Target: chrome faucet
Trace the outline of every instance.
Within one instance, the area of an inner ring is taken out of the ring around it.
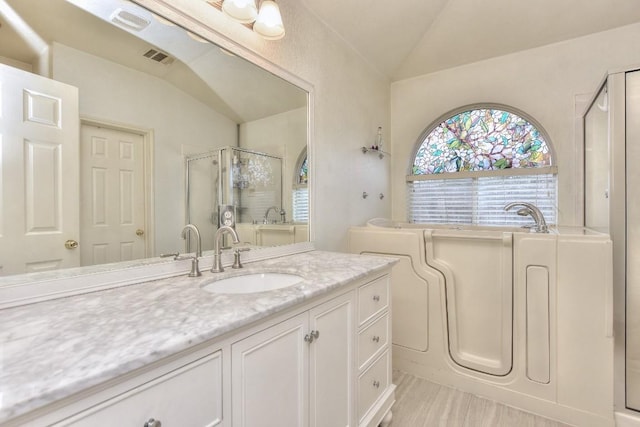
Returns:
[[[234,244],[240,243],[239,237],[235,229],[229,226],[221,226],[216,232],[214,238],[214,252],[213,265],[211,269],[211,272],[215,273],[224,271],[221,260],[221,244],[222,236],[226,233],[231,234]]]
[[[535,222],[535,226],[534,231],[540,233],[548,233],[548,227],[545,220],[543,213],[534,205],[530,203],[524,202],[514,202],[507,204],[504,208],[505,211],[509,211],[513,208],[519,206],[522,208],[517,211],[517,215],[524,216],[531,216]]]
[[[271,210],[278,211],[278,207],[276,206],[270,206],[266,211],[263,220],[263,224],[268,224],[268,217]]]
[[[202,275],[199,269],[199,259],[202,255],[201,244],[201,239],[200,234],[198,228],[192,224],[188,224],[182,229],[181,236],[183,239],[187,239],[187,233],[190,231],[195,235],[196,239],[196,250],[194,255],[192,259],[192,263],[191,272],[187,275],[190,277],[198,277]]]

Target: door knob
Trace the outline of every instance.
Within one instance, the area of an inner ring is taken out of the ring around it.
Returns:
[[[67,240],[64,245],[66,249],[74,249],[78,247],[78,242],[70,239],[71,240]]]
[[[136,231],[136,235],[141,237],[142,236],[144,235],[144,230],[141,229],[137,229]]]

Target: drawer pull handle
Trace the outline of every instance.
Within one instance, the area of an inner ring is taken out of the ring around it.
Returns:
[[[161,427],[161,422],[152,418],[150,418],[146,423],[145,421],[144,427]]]
[[[373,336],[372,341],[378,343],[380,341],[380,337],[378,336]]]
[[[304,340],[305,342],[312,343],[314,340],[319,338],[319,331],[315,330],[314,330],[307,334],[305,335]]]
[[[380,301],[380,296],[378,295],[374,295],[373,297],[373,301],[378,302]]]
[[[376,380],[373,381],[373,385],[375,388],[379,388],[380,386],[380,382]]]

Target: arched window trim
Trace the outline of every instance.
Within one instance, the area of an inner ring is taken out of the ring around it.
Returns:
[[[549,173],[557,173],[556,158],[555,149],[549,135],[541,124],[533,116],[518,109],[504,104],[494,103],[474,103],[451,110],[441,115],[428,126],[424,130],[417,139],[413,149],[407,167],[407,181],[421,180],[426,179],[450,179],[478,176],[498,175],[503,174],[507,175],[526,174]],[[439,174],[423,175],[412,175],[414,161],[422,144],[430,133],[444,121],[458,114],[475,109],[496,109],[517,115],[531,123],[540,133],[546,142],[549,149],[550,155],[551,166],[538,168],[510,168],[501,170],[473,171],[452,172]],[[420,178],[420,177],[434,176],[437,178]],[[518,170],[527,172],[513,172]]]
[[[438,223],[484,225],[527,225],[530,219],[504,212],[502,203],[513,201],[528,201],[538,205],[544,212],[549,224],[555,224],[557,219],[557,177],[556,154],[553,144],[547,132],[537,120],[530,115],[510,106],[494,103],[476,103],[453,109],[440,116],[424,129],[418,138],[408,162],[408,174],[406,178],[408,187],[407,212],[409,221],[419,223]],[[475,109],[496,109],[517,115],[532,124],[544,139],[548,147],[550,166],[538,167],[522,167],[474,171],[463,171],[416,175],[412,174],[417,154],[429,134],[444,121],[458,114]]]

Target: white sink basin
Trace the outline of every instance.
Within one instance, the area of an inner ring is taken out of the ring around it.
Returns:
[[[300,283],[303,279],[301,276],[283,273],[272,273],[256,273],[237,276],[222,279],[214,281],[203,286],[203,290],[214,293],[241,294],[269,291],[288,287]]]

